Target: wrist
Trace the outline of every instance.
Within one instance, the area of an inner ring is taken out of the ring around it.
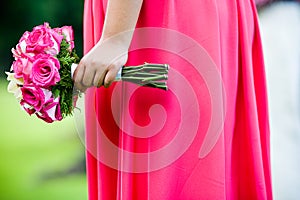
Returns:
[[[128,30],[117,33],[113,33],[103,32],[103,33],[99,42],[100,43],[108,43],[119,46],[119,47],[123,49],[127,49],[128,51],[131,42],[134,30],[134,29],[132,30]]]

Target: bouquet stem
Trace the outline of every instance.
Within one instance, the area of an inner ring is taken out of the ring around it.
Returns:
[[[124,81],[133,83],[142,86],[151,87],[166,90],[168,89],[167,84],[169,65],[167,64],[162,64],[144,63],[144,64],[136,66],[125,66],[120,69],[115,79],[115,81]],[[73,74],[77,66],[77,64],[72,64],[71,69],[71,74],[73,77]]]

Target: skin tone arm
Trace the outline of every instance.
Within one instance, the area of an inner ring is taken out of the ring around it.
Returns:
[[[108,87],[114,80],[118,71],[127,61],[128,55],[128,51],[132,38],[133,32],[137,22],[143,0],[108,0],[107,10],[103,29],[102,36],[98,43],[82,58],[74,74],[75,87],[83,92],[88,88],[94,86],[98,87],[102,85]]]

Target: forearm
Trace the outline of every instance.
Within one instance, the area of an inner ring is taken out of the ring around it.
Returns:
[[[117,40],[123,43],[125,46],[129,47],[132,37],[134,28],[135,28],[139,15],[143,0],[108,0],[107,10],[103,30],[101,40],[105,40],[115,36]]]

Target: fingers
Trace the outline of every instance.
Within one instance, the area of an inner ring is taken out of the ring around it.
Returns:
[[[107,66],[103,65],[96,66],[95,64],[92,64],[88,66],[85,63],[84,65],[84,61],[81,61],[78,65],[74,73],[74,84],[76,88],[82,92],[85,92],[87,88],[94,86],[97,87],[104,85],[104,81],[108,68]]]
[[[90,67],[87,69],[85,69],[83,77],[81,83],[84,87],[89,87],[93,86],[93,82],[96,71],[95,67]]]
[[[107,70],[103,71],[101,69],[101,73],[100,71],[100,70],[96,72],[94,77],[93,80],[93,86],[98,87],[102,86],[104,82],[105,77],[107,72]]]
[[[76,69],[74,73],[74,84],[77,89],[84,92],[88,88],[93,86],[98,87],[102,86],[109,87],[114,80],[120,68],[125,64],[127,60],[128,54],[125,54],[121,56],[119,52],[109,52],[113,55],[106,55],[104,50],[98,48],[93,49],[87,54],[82,58]]]
[[[104,80],[104,87],[108,87],[114,82],[119,71],[122,66],[124,66],[127,61],[128,57],[128,54],[121,54],[121,56],[119,55],[109,67]]]
[[[95,74],[95,69],[94,71],[93,67],[87,67],[87,66],[83,60],[81,60],[76,69],[74,72],[73,81],[74,79],[74,84],[75,88],[81,91],[81,92],[85,92],[87,88],[93,86],[93,81]]]
[[[108,72],[106,74],[104,81],[104,87],[109,87],[115,79],[116,76],[120,68],[120,67],[115,65],[111,65],[109,68]]]

